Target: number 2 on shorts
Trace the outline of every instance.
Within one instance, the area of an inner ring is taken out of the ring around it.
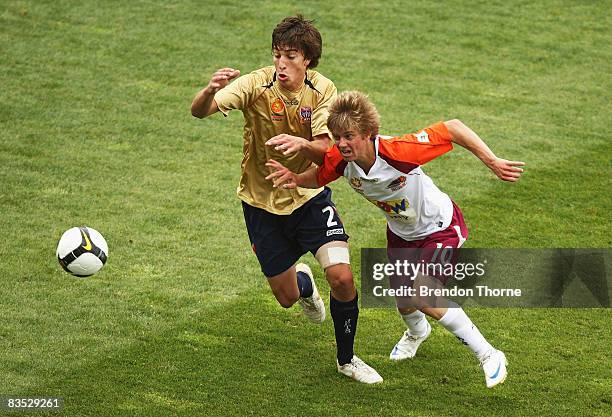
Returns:
[[[333,220],[334,213],[334,209],[330,206],[328,206],[323,209],[322,208],[322,212],[328,212],[327,227],[332,227],[337,225],[338,224],[337,222]]]

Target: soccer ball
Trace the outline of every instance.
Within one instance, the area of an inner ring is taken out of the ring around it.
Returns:
[[[82,226],[84,227],[74,227],[66,231],[60,238],[56,252],[57,258],[60,264],[65,271],[73,275],[81,277],[91,276],[100,270],[106,262],[108,255],[108,247],[107,243],[101,234],[93,228]]]

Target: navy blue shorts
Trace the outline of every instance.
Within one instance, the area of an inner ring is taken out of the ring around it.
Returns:
[[[334,241],[348,241],[348,236],[345,231],[334,204],[331,200],[331,190],[325,186],[323,191],[289,215],[277,215],[242,202],[244,216],[249,237],[253,249],[261,266],[262,271],[266,277],[273,277],[285,271],[297,262],[299,258],[307,252],[314,254],[322,245]]]

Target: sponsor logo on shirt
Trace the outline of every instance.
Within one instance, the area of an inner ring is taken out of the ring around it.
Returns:
[[[391,182],[386,188],[392,190],[392,191],[396,191],[400,189],[406,185],[406,176],[400,176]]]
[[[285,116],[284,113],[285,105],[282,99],[280,98],[276,98],[274,99],[273,99],[270,105],[271,113],[272,111],[271,117],[272,121],[279,122],[279,121],[283,121]]]
[[[417,221],[417,216],[415,210],[409,206],[409,202],[405,198],[400,200],[390,200],[386,201],[368,200],[370,201],[385,212],[387,216],[395,221],[410,225],[415,225]]]
[[[398,214],[406,210],[410,206],[406,199],[402,199],[400,200],[378,201],[373,201],[374,205],[375,204],[384,211],[388,213],[393,213]]]
[[[271,103],[270,107],[272,112],[273,113],[279,115],[277,114],[282,114],[283,110],[284,112],[285,106],[283,100],[280,98],[275,98]]]
[[[299,110],[300,116],[300,120],[302,124],[306,124],[311,122],[312,114],[312,108],[310,107],[300,107],[300,112]]]
[[[364,182],[374,183],[378,183],[379,182],[379,178],[374,178],[370,179],[361,177],[359,179]]]

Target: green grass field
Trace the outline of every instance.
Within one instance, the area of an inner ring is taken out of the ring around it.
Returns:
[[[271,63],[270,34],[279,19],[299,11],[316,20],[324,39],[324,54],[318,69],[342,90],[359,89],[369,94],[382,114],[382,134],[406,133],[442,119],[460,118],[480,134],[498,155],[527,162],[527,170],[518,184],[501,183],[470,153],[460,148],[424,167],[428,175],[461,206],[471,231],[468,246],[509,248],[610,247],[611,67],[610,2],[570,1],[329,2],[63,1],[4,1],[0,12],[0,396],[63,396],[65,416],[532,416],[608,416],[612,414],[611,309],[467,309],[468,313],[489,339],[509,356],[509,377],[504,385],[488,391],[473,355],[437,324],[415,360],[391,364],[387,356],[403,329],[395,311],[362,309],[355,351],[382,374],[386,383],[372,387],[355,383],[336,374],[332,320],[318,326],[308,324],[297,307],[286,311],[276,304],[251,252],[236,191],[242,154],[241,113],[200,121],[190,116],[190,101],[218,67],[232,66],[246,72]],[[111,247],[108,265],[95,277],[80,280],[63,272],[55,258],[55,246],[64,229],[85,224],[102,232]],[[353,263],[359,283],[359,249],[385,246],[384,218],[341,181],[334,184],[335,200],[351,237]],[[326,294],[329,288],[317,269],[318,288]]]

